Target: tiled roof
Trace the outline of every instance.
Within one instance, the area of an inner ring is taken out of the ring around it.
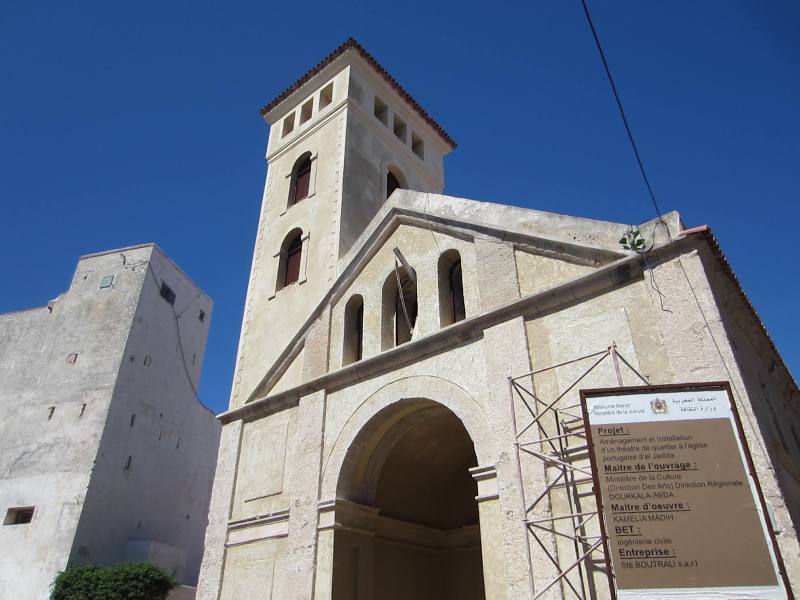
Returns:
[[[447,133],[422,107],[356,40],[351,37],[342,44],[260,110],[262,117],[274,108],[349,49],[353,49],[359,53],[361,57],[369,63],[399,95],[409,103],[413,108],[453,149],[457,146],[455,142]]]
[[[740,298],[746,310],[750,315],[755,325],[763,334],[770,347],[791,381],[797,388],[797,383],[774,343],[766,327],[749,299],[732,267],[726,257],[718,241],[712,232],[709,226],[705,225],[680,232],[683,234],[697,234],[702,235],[707,242],[713,254],[718,260],[723,272],[728,276],[736,292]]]

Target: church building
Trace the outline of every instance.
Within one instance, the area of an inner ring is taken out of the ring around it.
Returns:
[[[799,390],[707,226],[687,228],[677,211],[631,226],[443,195],[444,157],[456,147],[454,140],[360,44],[349,39],[261,110],[269,128],[266,178],[229,409],[219,417],[223,425],[197,597],[204,600],[400,600],[529,600],[533,598],[612,598],[580,406],[579,390],[701,382],[728,382],[764,500],[761,517],[774,539],[773,555],[785,580],[800,583],[800,403]]]

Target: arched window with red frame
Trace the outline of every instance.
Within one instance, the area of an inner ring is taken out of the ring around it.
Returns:
[[[298,158],[293,168],[291,182],[289,205],[294,205],[308,197],[310,190],[312,163],[311,152],[306,152]]]
[[[303,243],[301,230],[297,229],[289,233],[282,246],[280,259],[279,280],[279,289],[283,288],[295,283],[299,280],[302,262],[302,249]]]

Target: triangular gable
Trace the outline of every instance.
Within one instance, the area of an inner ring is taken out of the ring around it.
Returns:
[[[627,225],[568,216],[529,209],[407,190],[397,190],[379,211],[348,253],[338,261],[338,276],[328,291],[244,403],[264,396],[272,390],[301,353],[309,327],[328,309],[334,305],[385,242],[400,225],[407,224],[466,239],[489,236],[514,243],[521,256],[524,270],[537,260],[527,258],[533,256],[569,263],[571,267],[561,267],[575,278],[626,256],[618,241],[627,229]],[[647,240],[658,234],[657,219],[639,226]],[[664,216],[671,230],[679,231],[679,215],[674,212]],[[550,264],[540,268],[556,270],[555,265]],[[523,289],[523,296],[536,292]],[[555,230],[559,235],[547,232],[548,228]]]

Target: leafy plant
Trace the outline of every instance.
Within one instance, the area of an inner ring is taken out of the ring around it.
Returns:
[[[637,227],[633,226],[629,226],[627,231],[619,241],[625,250],[631,250],[640,253],[646,252],[645,245],[645,241],[641,233]]]
[[[176,580],[157,567],[148,563],[122,563],[104,567],[94,565],[69,567],[56,577],[51,587],[51,600],[164,600],[171,589],[179,585]]]

